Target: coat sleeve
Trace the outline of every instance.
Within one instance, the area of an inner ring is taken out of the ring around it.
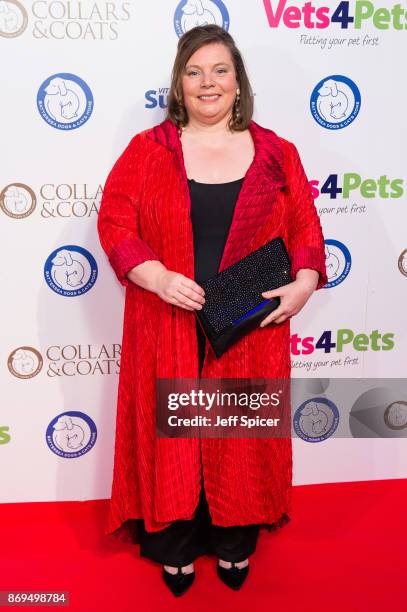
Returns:
[[[156,255],[147,243],[139,235],[139,200],[145,167],[145,157],[146,153],[143,147],[143,133],[135,136],[113,166],[107,178],[104,188],[99,212],[97,228],[101,245],[106,254],[113,269],[122,285],[127,286],[131,284],[126,275],[132,268],[148,260],[159,260]]]
[[[285,147],[288,147],[286,165],[289,199],[289,208],[288,213],[289,223],[288,240],[292,266],[292,276],[294,280],[299,269],[305,268],[314,269],[320,273],[316,290],[321,288],[328,282],[325,261],[325,247],[321,224],[315,205],[310,186],[297,150],[293,143],[287,142]]]

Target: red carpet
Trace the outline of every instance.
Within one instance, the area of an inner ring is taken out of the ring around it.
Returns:
[[[192,589],[181,598],[175,598],[161,582],[160,566],[138,557],[138,546],[121,544],[100,533],[106,510],[106,501],[50,503],[0,504],[1,543],[0,590],[64,590],[70,592],[71,604],[66,609],[83,612],[98,611],[125,612],[167,610],[243,611],[326,611],[361,612],[368,611],[407,612],[407,593],[405,587],[407,572],[407,479],[362,482],[300,486],[294,487],[294,510],[291,522],[276,533],[261,532],[256,553],[251,558],[251,573],[240,592],[231,591],[219,581],[216,575],[214,558],[200,558],[195,564],[197,575]],[[27,610],[34,610],[40,607],[26,606]]]

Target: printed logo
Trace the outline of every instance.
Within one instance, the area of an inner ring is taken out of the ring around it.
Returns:
[[[19,219],[27,217],[32,214],[36,206],[36,196],[32,189],[28,186],[22,183],[14,183],[6,186],[0,193],[0,207],[3,212],[12,218]]]
[[[308,442],[319,442],[323,441],[332,435],[337,428],[339,421],[339,412],[335,404],[331,401],[325,398],[319,397],[315,397],[304,402],[299,406],[295,413],[293,421],[294,428],[297,436]]]
[[[229,26],[229,13],[224,3],[220,0],[182,0],[177,6],[174,16],[174,27],[178,37],[181,37],[184,33],[197,26],[212,24],[220,25],[228,32]]]
[[[398,259],[398,267],[400,272],[405,276],[407,276],[407,249],[403,250]]]
[[[97,187],[91,187],[87,184],[69,184],[65,183],[59,184],[48,183],[41,186],[39,190],[39,202],[41,206],[41,217],[45,219],[58,218],[88,218],[99,213],[100,202],[103,192],[102,184]]]
[[[25,218],[32,214],[36,208],[43,219],[89,218],[98,215],[103,189],[103,185],[91,186],[87,184],[67,183],[46,183],[38,187],[38,197],[28,185],[18,182],[7,185],[0,193],[0,209],[9,216],[16,219]]]
[[[27,11],[21,2],[16,0],[0,0],[0,36],[11,38],[21,35],[27,28],[30,21],[30,34],[34,39],[73,40],[115,40],[119,38],[119,32],[122,23],[130,20],[130,2],[116,2],[96,1],[88,2],[64,0],[49,1],[41,0],[26,3]]]
[[[169,90],[168,86],[165,88],[160,88],[157,90],[149,90],[145,92],[145,101],[146,99],[145,108],[148,109],[152,109],[158,106],[162,109],[167,109],[167,101]]]
[[[374,27],[380,30],[387,30],[391,28],[398,30],[406,29],[406,22],[407,12],[400,2],[391,7],[377,7],[370,0],[358,0],[353,3],[342,0],[330,6],[315,6],[312,1],[287,5],[287,0],[263,0],[268,21],[270,28],[276,28],[282,25],[288,28],[296,29],[302,26],[309,29],[321,29],[328,28],[331,24],[336,24],[343,30],[352,29],[359,30],[364,26]]]
[[[407,429],[407,401],[395,401],[386,407],[384,415],[384,420],[386,424],[390,429],[397,430]]]
[[[11,439],[11,437],[9,433],[9,426],[5,426],[0,426],[0,445],[9,443]]]
[[[395,199],[404,196],[404,180],[399,178],[395,179],[391,179],[385,173],[378,178],[366,178],[362,179],[362,176],[354,172],[341,175],[335,174],[330,174],[324,181],[316,180],[309,181],[312,188],[312,192],[314,199],[318,198],[320,194],[328,195],[330,199],[336,200],[341,193],[341,199],[348,199],[352,196],[357,195],[367,199],[379,198],[386,199],[390,198]],[[322,183],[321,187],[318,186]]]
[[[115,344],[89,345],[53,345],[48,347],[45,353],[47,360],[47,375],[52,378],[56,377],[71,376],[87,376],[118,374],[120,367],[121,345],[114,343]]]
[[[82,247],[74,245],[67,245],[57,249],[50,254],[45,263],[44,270],[45,279],[49,287],[57,293],[65,297],[74,297],[82,295],[91,289],[96,281],[98,273],[97,263],[91,253]]]
[[[97,430],[94,421],[87,415],[81,412],[75,411],[71,411],[62,413],[53,419],[49,424],[46,431],[46,441],[50,449],[56,454],[64,458],[76,458],[85,454],[91,450],[96,443],[97,435]]]
[[[328,281],[324,286],[324,288],[331,288],[343,282],[348,275],[351,267],[351,254],[347,247],[342,243],[336,240],[330,239],[325,239],[325,259]]]
[[[41,116],[48,124],[57,129],[64,130],[70,130],[79,128],[89,119],[92,113],[94,104],[93,96],[89,87],[82,79],[75,75],[68,73],[58,73],[45,80],[39,89],[37,96],[37,106]]]
[[[391,350],[395,347],[394,333],[390,332],[382,333],[377,329],[373,330],[369,333],[355,333],[352,329],[346,328],[335,330],[324,330],[318,337],[310,336],[302,337],[295,333],[290,337],[291,353],[294,355],[308,355],[317,350],[327,354],[334,352],[341,353],[346,349],[351,348],[355,351],[384,351]],[[327,365],[327,361],[317,362],[321,365]],[[343,364],[344,365],[350,364],[346,357]]]
[[[53,344],[43,349],[43,357],[35,348],[26,346],[19,347],[12,352],[8,359],[8,368],[11,374],[19,378],[31,378],[37,375],[43,369],[47,376],[51,378],[62,377],[106,375],[119,374],[121,357],[121,346],[118,342],[109,344]]]
[[[20,379],[28,379],[38,375],[42,368],[43,364],[43,359],[40,353],[35,348],[28,346],[21,346],[14,350],[9,356],[7,364],[11,374]]]
[[[28,22],[28,16],[26,11],[22,4],[17,0],[2,0],[0,3],[0,37],[11,38],[21,35],[26,29]]]
[[[407,408],[405,378],[379,379],[376,378],[370,382],[377,384],[359,395],[352,405],[349,415],[349,427],[353,437],[373,438],[406,437],[407,433]],[[366,383],[368,379],[360,379]]]
[[[327,129],[341,129],[347,126],[354,121],[359,112],[361,103],[361,96],[358,88],[354,82],[345,76],[339,75],[333,75],[321,80],[316,86],[311,94],[310,105],[311,114],[318,124]]]

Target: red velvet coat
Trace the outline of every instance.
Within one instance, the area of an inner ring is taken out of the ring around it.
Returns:
[[[173,122],[166,121],[135,136],[111,170],[105,186],[98,222],[100,241],[119,280],[126,288],[121,367],[119,382],[113,484],[105,534],[123,535],[128,519],[143,518],[148,531],[159,531],[175,519],[191,519],[199,500],[202,464],[205,490],[213,523],[222,526],[257,523],[282,525],[290,517],[292,476],[292,439],[157,439],[155,433],[155,383],[157,378],[198,378],[198,349],[194,313],[167,303],[151,292],[128,281],[125,273],[145,260],[158,259],[169,269],[194,279],[193,235],[190,214],[190,199],[179,133]],[[300,267],[319,271],[318,289],[327,283],[323,235],[307,178],[294,145],[252,121],[249,129],[255,145],[255,155],[242,184],[220,266],[219,272],[278,235],[283,237],[291,257],[293,278]],[[202,378],[290,377],[290,320],[282,324],[256,329],[230,348],[220,359],[216,359],[208,342],[202,373]]]

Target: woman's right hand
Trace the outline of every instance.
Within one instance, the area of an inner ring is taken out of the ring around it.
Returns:
[[[200,310],[205,302],[204,296],[205,294],[204,289],[193,280],[180,273],[165,269],[159,271],[156,275],[153,290],[160,298],[169,303],[191,311],[196,310]]]
[[[201,309],[205,301],[204,296],[204,289],[193,280],[180,273],[168,270],[159,260],[148,260],[132,268],[127,274],[127,278],[134,283],[156,294],[165,301],[188,310],[192,310]]]

